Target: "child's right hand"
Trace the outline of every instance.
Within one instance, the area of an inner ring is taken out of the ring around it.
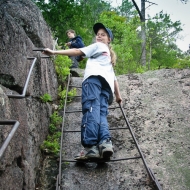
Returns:
[[[54,51],[48,48],[45,48],[43,52],[41,53],[48,55],[54,55]]]

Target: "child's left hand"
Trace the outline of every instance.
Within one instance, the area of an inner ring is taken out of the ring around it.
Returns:
[[[68,47],[71,46],[71,42],[69,42],[64,45],[67,45]]]
[[[120,104],[122,103],[122,99],[121,96],[116,96],[116,101],[119,105]]]

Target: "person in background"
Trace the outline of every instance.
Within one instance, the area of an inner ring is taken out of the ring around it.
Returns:
[[[113,68],[116,63],[116,56],[115,52],[111,48],[110,44],[113,40],[113,35],[111,30],[107,28],[101,23],[96,23],[93,27],[94,32],[96,36],[96,42],[86,47],[76,49],[60,50],[56,51],[48,49],[49,48],[44,49],[44,54],[51,55],[57,55],[80,56],[84,56],[88,58],[86,65],[84,76],[82,84],[82,111],[83,115],[81,125],[81,142],[84,148],[80,153],[75,156],[75,160],[86,159],[102,159],[109,159],[113,154],[113,147],[107,119],[108,111],[108,105],[112,103],[113,99],[113,94],[115,94],[116,102],[120,104],[122,103],[122,99],[120,94],[119,87]]]
[[[70,29],[66,31],[66,33],[69,39],[69,43],[68,41],[65,45],[69,47],[70,49],[73,48],[81,48],[85,46],[82,39],[78,34],[76,37],[76,34],[74,30]],[[72,61],[72,66],[69,68],[78,68],[79,64],[79,63],[81,60],[81,56],[69,56]]]

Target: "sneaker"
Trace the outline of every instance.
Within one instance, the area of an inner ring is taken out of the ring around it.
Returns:
[[[74,157],[74,159],[79,160],[90,159],[91,157],[91,159],[95,158],[93,159],[97,158],[96,159],[100,158],[99,150],[98,150],[97,146],[92,146],[91,148],[87,148],[87,147]]]
[[[102,142],[103,143],[99,145],[100,158],[107,159],[109,159],[113,154],[113,149],[112,142],[109,138],[105,140]]]

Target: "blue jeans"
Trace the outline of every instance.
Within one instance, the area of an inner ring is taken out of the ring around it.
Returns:
[[[101,78],[97,76],[92,76],[85,80],[82,85],[82,112],[83,114],[81,128],[81,142],[84,147],[90,147],[93,145],[101,144],[103,140],[108,139],[106,138],[111,138],[110,134],[107,120],[108,110],[108,101],[110,94],[110,89],[108,85],[104,85],[108,82],[102,82],[102,78]]]

